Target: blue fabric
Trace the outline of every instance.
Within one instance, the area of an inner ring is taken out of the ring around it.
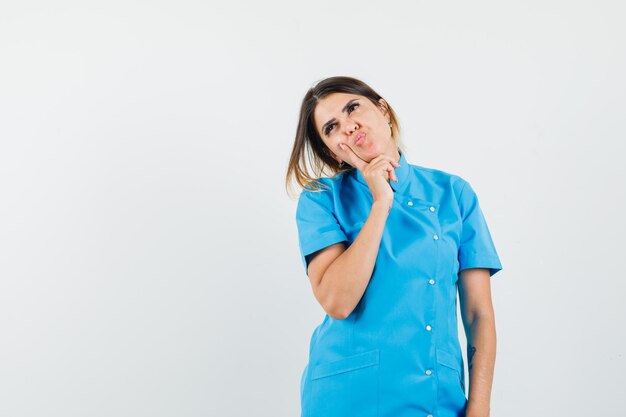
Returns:
[[[467,181],[456,175],[435,169],[409,164],[402,152],[396,174],[399,182],[389,182],[395,192],[393,205],[387,219],[373,273],[365,293],[351,314],[342,321],[326,315],[311,336],[308,362],[301,376],[301,417],[428,417],[464,416],[466,406],[465,371],[458,335],[457,316],[457,281],[461,270],[469,268],[488,268],[492,277],[502,267],[475,191]],[[368,216],[373,199],[361,172],[353,169],[333,177],[319,179],[330,188],[316,193],[306,189],[301,193],[296,212],[301,259],[306,272],[311,253],[342,241],[348,246],[357,236]]]

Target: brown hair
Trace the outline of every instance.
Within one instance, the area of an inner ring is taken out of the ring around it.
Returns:
[[[347,164],[340,164],[331,155],[328,148],[318,134],[313,121],[313,115],[318,101],[333,93],[346,93],[364,96],[378,106],[382,104],[378,101],[382,97],[369,86],[360,80],[345,76],[336,76],[321,80],[308,90],[303,99],[301,106],[294,144],[287,169],[286,184],[288,195],[290,195],[290,186],[294,178],[299,185],[312,191],[318,191],[326,185],[317,180],[322,177],[328,167],[333,177],[344,170],[356,169]],[[387,109],[390,116],[392,136],[399,151],[403,151],[403,145],[400,140],[400,131],[396,114],[387,102]],[[307,163],[313,168],[313,174],[310,173]]]

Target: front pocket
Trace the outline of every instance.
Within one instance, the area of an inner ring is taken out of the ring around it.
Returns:
[[[456,358],[450,353],[441,349],[436,349],[438,382],[438,401],[445,407],[449,407],[460,410],[465,407],[467,399],[465,392],[464,376],[460,365]]]
[[[311,378],[311,401],[310,406],[311,416],[338,417],[377,417],[378,411],[379,349],[373,349],[330,362],[321,363],[312,367]]]

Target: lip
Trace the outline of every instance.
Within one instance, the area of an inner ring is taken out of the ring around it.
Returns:
[[[355,138],[355,140],[354,144],[358,146],[359,145],[360,145],[364,142],[365,138],[365,133],[358,133]]]

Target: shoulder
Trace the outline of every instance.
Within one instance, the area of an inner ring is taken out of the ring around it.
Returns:
[[[342,172],[333,177],[320,177],[315,180],[319,183],[317,184],[310,183],[302,189],[298,199],[298,211],[304,210],[312,205],[322,205],[329,209],[331,208],[339,195],[345,179],[344,176],[345,172]]]
[[[346,175],[349,175],[349,172],[343,171],[332,177],[320,177],[315,180],[321,184],[313,184],[313,182],[310,183],[302,189],[300,197],[305,196],[311,196],[312,194],[325,193],[335,193],[339,191],[343,184],[346,179]]]

